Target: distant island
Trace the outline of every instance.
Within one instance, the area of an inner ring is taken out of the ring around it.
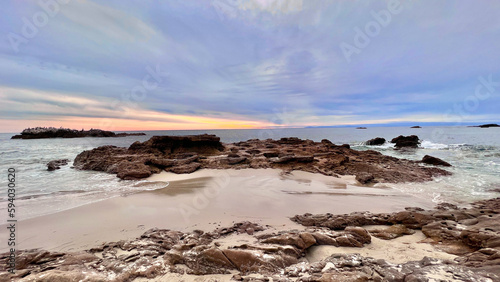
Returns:
[[[10,138],[13,139],[32,139],[55,138],[72,138],[95,137],[117,137],[136,136],[147,135],[144,133],[117,133],[110,131],[100,130],[102,129],[79,130],[66,128],[44,127],[37,127],[33,128],[28,128],[23,130],[20,135],[15,135]]]
[[[489,124],[473,125],[468,127],[476,127],[485,128],[496,127],[500,127],[500,125],[499,125],[495,123],[487,123]]]
[[[484,125],[472,126],[473,127],[487,128],[492,127],[500,127],[500,125],[496,124],[482,124]]]
[[[367,129],[367,127],[358,127],[355,129]]]
[[[410,128],[422,128],[419,126],[413,126]]]

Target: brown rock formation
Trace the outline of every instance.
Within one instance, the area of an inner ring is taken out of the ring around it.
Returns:
[[[155,173],[165,170],[177,173],[190,173],[201,168],[216,169],[239,168],[278,168],[286,171],[299,170],[332,176],[339,175],[357,175],[360,182],[366,184],[374,182],[387,182],[428,181],[433,177],[452,174],[447,171],[438,168],[421,166],[418,162],[391,157],[372,150],[362,151],[353,150],[347,145],[338,146],[327,140],[316,142],[293,137],[276,140],[260,140],[256,139],[228,144],[221,144],[219,138],[213,135],[199,135],[195,136],[155,136],[145,142],[136,142],[128,148],[119,148],[112,146],[104,146],[80,153],[74,160],[74,167],[78,169],[102,171],[113,173],[124,179],[134,179],[143,178]]]

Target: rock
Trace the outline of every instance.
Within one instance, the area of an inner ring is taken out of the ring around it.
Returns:
[[[266,158],[274,158],[278,157],[280,153],[278,152],[267,152],[263,154]]]
[[[205,134],[201,135],[172,136],[154,136],[150,139],[142,144],[145,146],[153,148],[158,150],[164,153],[175,154],[173,153],[194,152],[200,154],[213,154],[218,152],[224,149],[223,145],[220,142],[220,138],[214,135]]]
[[[335,144],[333,144],[330,140],[326,139],[322,139],[321,141],[321,145],[322,144],[328,147],[335,146]]]
[[[401,135],[397,137],[392,139],[391,142],[391,143],[395,143],[395,147],[398,148],[418,148],[418,147],[420,143],[418,136],[414,135],[408,136],[403,136]]]
[[[247,159],[248,158],[239,156],[237,157],[230,157],[226,158],[226,162],[231,165],[238,164],[243,162],[247,160]]]
[[[67,165],[69,161],[68,159],[62,159],[58,160],[54,160],[47,163],[47,170],[49,171],[53,171],[57,169],[60,169],[60,166]]]
[[[178,174],[184,174],[191,173],[197,170],[201,167],[201,164],[199,163],[189,163],[191,164],[182,165],[174,167],[167,169],[167,171],[172,172]]]
[[[373,146],[383,145],[386,141],[385,139],[380,137],[375,137],[377,138],[371,139],[365,142],[366,145]]]
[[[372,174],[366,173],[361,173],[355,176],[357,177],[355,178],[359,183],[363,184],[367,184],[376,182],[374,176]]]
[[[276,158],[272,160],[271,161],[271,162],[276,163],[292,163],[290,162],[306,163],[312,162],[314,161],[314,157],[312,156],[298,156],[288,155],[290,156],[285,156]]]
[[[152,175],[152,172],[150,167],[142,163],[134,162],[129,162],[125,161],[118,164],[117,169],[118,172],[117,175],[120,179],[129,180],[134,180],[139,179],[146,178]]]
[[[449,163],[438,158],[427,155],[425,155],[422,160],[422,163],[439,166],[443,166],[450,167],[451,165]]]
[[[266,229],[265,228],[258,224],[252,223],[253,222],[243,221],[245,222],[236,223],[232,226],[233,227],[217,229],[216,231],[219,235],[223,236],[228,235],[235,232],[239,234],[243,233],[247,233],[249,235],[253,235],[254,232],[262,231]]]
[[[405,225],[401,225],[397,224],[382,229],[378,229],[370,230],[369,233],[373,236],[379,238],[379,239],[390,240],[406,235],[411,235],[415,233],[415,231],[406,227]]]
[[[421,128],[423,127],[417,126],[412,126],[411,128],[416,129]]]

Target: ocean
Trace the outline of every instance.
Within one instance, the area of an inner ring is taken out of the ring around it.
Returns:
[[[500,188],[500,128],[450,127],[427,127],[416,129],[405,127],[370,127],[366,129],[346,128],[315,128],[244,130],[162,131],[145,131],[146,136],[132,136],[116,138],[95,138],[11,140],[12,134],[0,134],[0,169],[4,174],[0,196],[0,216],[3,222],[7,214],[7,176],[9,168],[14,168],[16,172],[16,218],[20,220],[45,215],[114,197],[128,195],[142,190],[163,188],[165,184],[150,183],[146,180],[130,181],[120,180],[114,175],[101,172],[72,170],[72,161],[80,152],[104,145],[127,147],[136,141],[145,141],[155,135],[167,135],[214,134],[220,137],[222,142],[234,142],[257,138],[262,139],[288,137],[296,137],[318,141],[328,139],[336,144],[349,144],[354,149],[363,150],[372,149],[394,157],[420,160],[425,154],[441,158],[454,166],[449,169],[454,176],[436,178],[432,182],[418,183],[389,184],[389,186],[410,195],[436,202],[448,202],[464,204],[477,200],[495,197],[500,194],[491,191]],[[389,140],[400,135],[413,135],[419,136],[422,141],[420,149],[411,151],[398,151],[393,149],[392,144],[386,144],[382,146],[365,146],[363,142],[376,137],[382,137]],[[70,159],[70,164],[55,171],[47,171],[46,163],[57,159]]]

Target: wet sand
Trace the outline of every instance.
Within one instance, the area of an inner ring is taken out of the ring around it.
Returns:
[[[403,194],[396,190],[384,187],[358,187],[353,177],[338,178],[298,171],[284,176],[280,170],[270,169],[247,169],[243,170],[201,170],[191,174],[179,175],[165,172],[148,178],[152,183],[165,182],[165,188],[149,191],[147,183],[137,187],[140,192],[131,195],[114,198],[56,213],[18,222],[17,237],[17,249],[40,248],[53,251],[74,251],[92,248],[104,242],[132,239],[139,236],[146,230],[154,227],[184,231],[201,230],[210,231],[216,228],[230,226],[235,222],[250,221],[269,226],[273,229],[304,229],[291,221],[288,217],[305,213],[348,213],[356,211],[387,212],[399,211],[408,206],[431,208],[434,204]],[[5,238],[7,230],[3,224],[0,228],[0,237]],[[0,252],[4,252],[8,249],[2,244]]]

